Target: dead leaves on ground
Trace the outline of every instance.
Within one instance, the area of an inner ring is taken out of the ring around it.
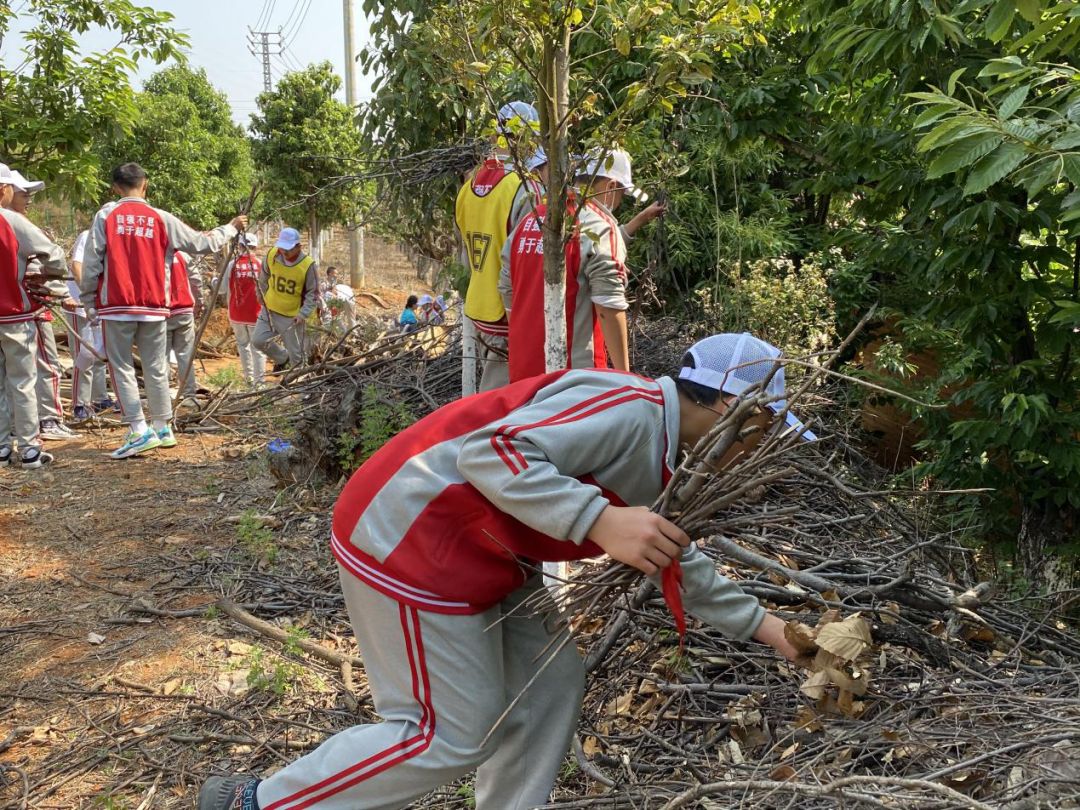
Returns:
[[[868,658],[873,642],[869,624],[858,612],[841,620],[839,610],[830,610],[823,613],[814,629],[800,622],[789,622],[785,627],[785,637],[805,657],[814,656],[808,663],[810,673],[800,690],[815,703],[817,710],[825,715],[840,715],[851,718],[860,716],[865,710],[865,702],[854,699],[867,695],[870,672],[868,663],[862,659]]]

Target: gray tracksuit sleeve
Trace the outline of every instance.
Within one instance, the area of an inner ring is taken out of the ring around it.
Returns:
[[[749,639],[758,628],[766,613],[757,598],[743,592],[736,583],[719,574],[712,560],[695,545],[691,545],[682,555],[681,562],[683,581],[683,605],[688,612],[729,637],[741,640]],[[661,587],[660,577],[649,577],[655,586]]]
[[[106,235],[105,230],[105,218],[115,203],[111,203],[101,209],[97,214],[90,228],[84,252],[81,280],[79,284],[81,305],[89,312],[93,311],[96,306],[96,295],[99,279],[104,272],[105,264]]]
[[[231,224],[222,225],[208,232],[204,233],[195,230],[168,212],[157,209],[163,222],[170,245],[174,250],[181,250],[193,255],[198,255],[216,252],[222,249],[238,232]]]
[[[581,402],[610,393],[610,383],[578,376],[576,385],[565,376],[538,393],[533,402],[508,416],[471,434],[462,445],[457,462],[459,473],[496,506],[527,525],[550,536],[580,544],[609,502],[598,487],[576,479],[616,465],[628,475],[655,464],[656,432],[664,429],[657,419],[656,406],[637,398],[614,406],[580,414]],[[569,414],[565,419],[552,415]]]
[[[510,263],[512,247],[514,240],[513,235],[514,231],[512,231],[509,237],[504,244],[500,256],[501,264],[498,285],[498,290],[505,309],[509,312],[512,308],[512,284],[510,270]]]
[[[317,307],[320,297],[318,278],[317,272],[318,266],[316,262],[312,262],[308,269],[305,280],[302,305],[297,316],[306,319]]]
[[[50,239],[41,229],[23,215],[10,211],[6,218],[18,242],[18,257],[23,275],[29,260],[38,259],[44,276],[52,278],[62,278],[67,275],[67,267],[64,249]]]
[[[610,214],[603,215],[593,208],[594,202],[584,207],[580,215],[580,243],[582,271],[588,281],[591,301],[595,304],[617,310],[625,310],[630,307],[626,299],[626,246],[619,227]]]

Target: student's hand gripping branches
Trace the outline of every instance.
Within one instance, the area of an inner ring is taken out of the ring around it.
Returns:
[[[688,547],[691,541],[687,534],[672,522],[645,507],[621,507],[609,505],[600,514],[587,536],[614,559],[638,569],[648,576],[657,575],[680,557],[684,548]]]

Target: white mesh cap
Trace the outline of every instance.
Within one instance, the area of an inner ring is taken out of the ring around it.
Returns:
[[[693,367],[685,365],[679,371],[680,378],[732,395],[739,396],[768,379],[762,390],[771,401],[766,405],[776,414],[786,407],[784,368],[778,362],[783,355],[778,348],[747,333],[726,333],[708,337],[694,344],[686,353],[693,359]],[[788,427],[801,432],[805,440],[812,441],[817,438],[789,411],[785,416]]]

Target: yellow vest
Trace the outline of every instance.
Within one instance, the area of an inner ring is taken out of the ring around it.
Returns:
[[[302,305],[305,281],[309,267],[313,264],[313,259],[306,255],[293,266],[286,265],[279,257],[279,249],[275,247],[268,252],[266,265],[269,277],[267,290],[263,297],[267,308],[273,312],[288,317],[296,317]]]
[[[501,253],[508,236],[509,221],[515,197],[521,185],[521,178],[497,160],[488,160],[478,168],[458,193],[456,201],[456,222],[464,243],[470,271],[470,283],[466,294],[464,310],[466,316],[477,321],[498,322],[504,318],[505,311],[498,287],[501,264]]]

